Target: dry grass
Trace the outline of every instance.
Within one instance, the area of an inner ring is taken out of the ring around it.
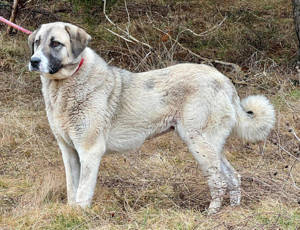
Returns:
[[[18,35],[12,39],[0,34],[0,229],[207,229],[300,229],[300,144],[293,135],[292,129],[300,137],[300,89],[291,66],[283,54],[291,57],[296,43],[292,40],[290,49],[277,47],[277,52],[272,52],[268,45],[262,44],[261,50],[253,49],[253,42],[260,40],[251,38],[249,43],[242,39],[247,16],[252,23],[258,15],[261,24],[272,17],[278,24],[278,30],[268,36],[282,35],[273,44],[286,44],[291,37],[293,27],[277,19],[281,16],[290,22],[290,9],[280,0],[280,7],[276,6],[277,1],[268,1],[269,9],[265,1],[257,1],[250,3],[243,1],[225,1],[218,7],[218,12],[228,11],[229,23],[215,34],[200,39],[192,39],[188,36],[183,36],[181,42],[197,52],[210,57],[216,52],[216,57],[222,57],[222,51],[227,61],[239,60],[239,64],[243,65],[244,74],[237,76],[231,72],[226,73],[235,83],[241,97],[255,93],[262,93],[267,95],[276,107],[277,117],[276,126],[261,150],[258,144],[243,143],[232,137],[226,143],[225,154],[233,165],[242,176],[242,192],[243,198],[241,207],[231,208],[227,197],[221,211],[217,215],[207,216],[205,212],[210,200],[208,188],[195,161],[189,153],[186,147],[174,133],[170,133],[145,143],[139,151],[122,154],[111,154],[104,157],[102,162],[92,209],[85,210],[73,208],[66,205],[66,193],[63,163],[59,150],[47,122],[40,90],[40,83],[38,75],[29,73],[26,66],[28,54],[25,35]],[[143,47],[127,44],[102,29],[111,25],[103,23],[99,26],[82,24],[96,37],[91,45],[109,61],[113,56],[112,63],[138,71],[167,65],[176,61],[200,61],[175,46],[171,41],[163,42],[160,34],[140,19],[146,12],[150,12],[148,6],[139,1],[127,5],[132,18],[132,33],[152,45],[156,43],[154,54],[141,63],[147,52]],[[152,18],[157,25],[161,22],[160,28],[175,28],[176,23],[182,25],[189,22],[190,27],[196,31],[208,29],[222,18],[222,14],[213,14],[215,10],[213,1],[203,1],[200,17],[195,17],[197,1],[189,1],[185,4],[178,0],[169,8],[159,7],[162,1],[152,1]],[[117,10],[109,15],[120,25],[126,25],[127,17],[122,1],[114,6]],[[254,12],[254,16],[238,9],[242,6]],[[236,33],[231,39],[237,42],[236,48],[227,38]],[[169,11],[169,22],[161,17]],[[186,11],[190,12],[191,17],[182,18]],[[198,42],[207,46],[191,47]],[[139,5],[139,11],[132,11],[135,5]],[[177,15],[172,22],[172,12]],[[144,35],[139,37],[139,31]]]

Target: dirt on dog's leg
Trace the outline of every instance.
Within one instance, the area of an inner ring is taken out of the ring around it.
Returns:
[[[241,196],[240,186],[241,184],[241,178],[240,174],[236,172],[236,171],[231,165],[223,154],[222,155],[222,163],[221,167],[223,175],[224,175],[226,180],[227,180],[228,186],[230,193],[230,204],[233,206],[239,205],[240,204]]]
[[[220,208],[222,203],[223,197],[226,191],[227,184],[221,170],[221,155],[219,151],[220,147],[214,147],[219,143],[211,143],[205,138],[205,134],[201,134],[197,131],[193,130],[188,131],[184,130],[181,126],[178,130],[179,130],[179,134],[182,138],[187,144],[190,151],[198,162],[204,174],[207,178],[210,191],[212,199],[208,209],[208,214],[213,214],[217,212]]]
[[[211,145],[207,143],[200,137],[196,138],[194,143],[189,144],[189,148],[195,158],[198,162],[204,174],[207,178],[210,191],[212,199],[208,209],[208,214],[213,214],[217,212],[221,206],[224,193],[225,195],[227,184],[221,170],[221,160],[219,154]]]

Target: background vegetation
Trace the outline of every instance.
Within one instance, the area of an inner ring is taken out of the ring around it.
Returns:
[[[93,38],[90,46],[111,64],[134,71],[144,71],[182,62],[205,62],[209,59],[235,63],[241,67],[242,72],[236,72],[231,66],[212,63],[233,81],[241,97],[257,93],[265,94],[275,105],[277,116],[277,125],[260,149],[258,144],[243,143],[232,137],[226,145],[225,154],[242,176],[242,203],[240,207],[231,208],[226,197],[222,210],[214,216],[207,216],[205,212],[210,200],[207,185],[195,161],[175,134],[171,133],[146,142],[140,150],[124,154],[113,154],[103,157],[93,207],[85,211],[66,206],[66,191],[63,165],[59,149],[49,128],[40,91],[40,82],[38,74],[28,72],[27,66],[29,55],[26,35],[17,33],[12,36],[5,35],[6,25],[0,24],[0,229],[271,229],[300,229],[300,144],[296,136],[300,136],[300,99],[299,76],[295,70],[298,46],[294,29],[291,3],[284,0],[226,0],[222,1],[214,0],[127,0],[109,1],[106,10],[107,15],[115,24],[110,23],[103,13],[103,2],[94,0],[50,1],[42,0],[22,1],[17,18],[17,23],[33,31],[40,24],[55,21],[67,21],[80,26],[87,30]],[[0,1],[0,14],[8,18],[12,1]],[[112,32],[131,40],[129,34],[140,42],[127,42]],[[122,34],[120,28],[128,32]]]

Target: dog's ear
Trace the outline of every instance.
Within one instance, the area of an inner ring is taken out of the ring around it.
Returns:
[[[88,44],[91,39],[91,36],[86,32],[82,29],[76,26],[70,26],[66,25],[65,28],[65,29],[68,33],[70,37],[71,49],[73,54],[75,58],[86,48]]]
[[[31,53],[32,56],[34,53],[34,41],[37,33],[39,29],[39,28],[33,32],[28,38],[28,43]]]

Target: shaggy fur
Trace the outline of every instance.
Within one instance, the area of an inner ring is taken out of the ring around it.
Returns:
[[[231,205],[239,205],[241,196],[240,191],[240,176],[233,168],[222,153],[223,145],[233,129],[243,140],[256,141],[265,139],[273,126],[275,121],[274,108],[264,96],[251,96],[245,99],[241,103],[236,91],[229,79],[214,68],[203,64],[179,64],[163,69],[140,73],[133,73],[109,65],[91,49],[86,46],[91,37],[83,30],[70,24],[58,22],[43,25],[29,37],[29,46],[32,47],[33,55],[29,68],[41,72],[42,89],[49,123],[61,150],[65,166],[68,197],[68,202],[83,207],[90,206],[94,192],[99,167],[102,156],[109,151],[125,151],[138,148],[143,144],[145,140],[170,130],[175,129],[199,164],[203,172],[207,177],[212,199],[209,208],[209,213],[214,213],[220,208],[224,192],[228,189],[230,193],[230,199]],[[76,72],[79,62],[84,59],[82,67]]]
[[[241,101],[241,105],[242,109],[239,114],[239,118],[237,123],[235,126],[234,130],[239,137],[247,141],[254,142],[259,141],[265,139],[274,125],[275,121],[274,116],[275,112],[272,105],[270,103],[267,98],[261,95],[256,95],[254,96],[249,96]],[[246,111],[247,113],[246,115],[243,110]]]

